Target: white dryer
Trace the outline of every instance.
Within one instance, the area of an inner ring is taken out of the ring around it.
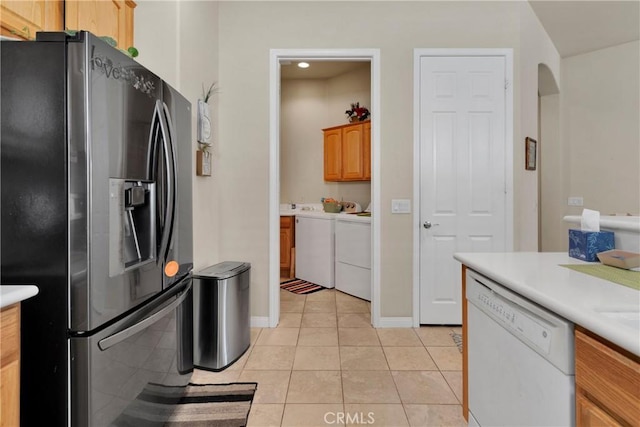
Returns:
[[[336,218],[335,230],[336,242],[335,265],[335,279],[336,289],[365,300],[371,301],[371,230],[370,217],[360,217],[352,215],[341,215]]]

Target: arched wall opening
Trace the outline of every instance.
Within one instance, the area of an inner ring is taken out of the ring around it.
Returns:
[[[543,252],[554,252],[566,250],[565,226],[562,221],[565,211],[566,190],[565,185],[567,173],[565,166],[563,151],[560,134],[560,111],[559,86],[557,80],[548,66],[541,62],[538,66],[538,191],[538,251]]]

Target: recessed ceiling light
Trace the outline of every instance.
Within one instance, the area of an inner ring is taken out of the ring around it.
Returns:
[[[303,68],[307,68],[311,65],[309,63],[305,62],[300,62],[296,65],[298,65],[298,67]]]

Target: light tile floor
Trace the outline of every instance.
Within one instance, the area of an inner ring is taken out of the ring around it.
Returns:
[[[450,334],[452,330],[461,333],[460,328],[438,327],[375,329],[370,326],[370,303],[334,290],[325,290],[305,296],[281,290],[281,318],[278,328],[251,328],[251,348],[238,360],[223,372],[194,371],[192,383],[217,383],[242,381],[259,383],[250,412],[248,427],[281,426],[348,426],[367,425],[397,427],[404,426],[465,426],[461,408],[462,390],[461,355]]]

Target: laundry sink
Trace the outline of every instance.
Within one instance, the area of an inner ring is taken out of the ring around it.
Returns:
[[[640,309],[623,309],[619,310],[596,310],[600,314],[606,317],[616,321],[633,329],[640,330]]]

